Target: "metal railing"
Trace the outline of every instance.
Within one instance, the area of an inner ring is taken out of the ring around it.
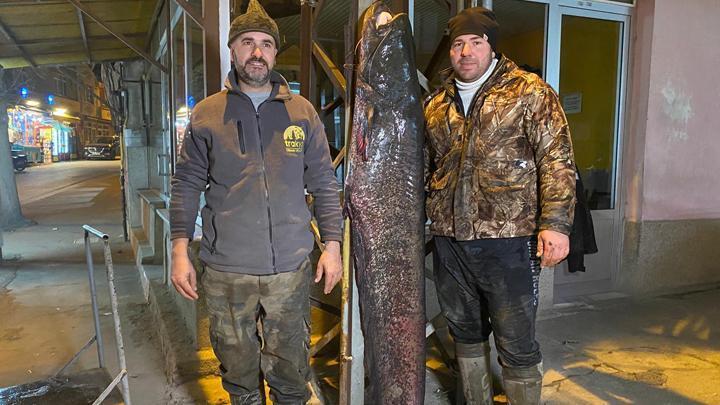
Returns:
[[[117,294],[114,281],[114,272],[111,252],[108,235],[88,225],[83,225],[85,251],[91,297],[95,335],[74,355],[72,359],[55,374],[56,377],[60,375],[72,364],[78,359],[80,355],[94,343],[96,343],[99,368],[105,369],[104,346],[99,315],[99,310],[94,272],[94,266],[91,245],[91,235],[102,240],[104,247],[104,257],[114,328],[119,368],[119,372],[93,403],[93,405],[100,405],[110,394],[114,388],[120,384],[121,393],[125,405],[131,405],[127,367],[119,314]]]

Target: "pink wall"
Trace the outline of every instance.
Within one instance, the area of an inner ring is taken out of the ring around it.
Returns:
[[[647,103],[647,118],[643,153],[633,149],[633,140],[629,141],[629,155],[625,166],[639,168],[643,173],[625,173],[642,177],[638,180],[630,180],[628,198],[628,217],[639,214],[642,220],[667,220],[720,218],[720,24],[720,0],[655,0],[651,44],[639,37],[635,45],[634,57],[643,54],[642,46],[652,46]],[[642,125],[631,120],[631,137],[639,136],[632,129],[641,130]],[[642,189],[641,207],[637,207],[637,194]],[[642,95],[635,94],[635,101],[644,102]],[[646,75],[640,74],[635,78],[647,81]],[[642,68],[634,70],[642,74]],[[633,83],[633,92],[638,88]],[[633,183],[638,189],[633,191]]]
[[[632,33],[630,69],[628,75],[629,95],[626,105],[628,121],[623,152],[623,169],[621,177],[625,193],[625,218],[632,222],[640,222],[642,218],[643,194],[642,195],[645,148],[645,137],[647,129],[647,124],[650,78],[650,69],[652,57],[652,50],[654,7],[655,0],[647,0],[637,3],[632,18]]]

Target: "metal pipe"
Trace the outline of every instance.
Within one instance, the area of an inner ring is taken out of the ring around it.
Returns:
[[[95,336],[97,343],[97,347],[99,368],[105,368],[104,348],[99,318],[99,311],[97,301],[97,295],[94,277],[94,269],[92,257],[92,253],[89,238],[90,232],[101,237],[96,230],[84,224],[84,239],[86,258],[91,296],[91,302],[92,306],[95,331]]]
[[[230,6],[228,1],[219,1],[218,26],[217,24],[219,41],[220,67],[219,65],[220,72],[219,81],[217,84],[217,90],[224,88],[224,83],[225,77],[231,68],[231,55],[229,51],[225,51],[225,39],[228,38],[231,20],[230,16],[231,16]]]
[[[121,383],[121,391],[125,405],[131,405],[126,362],[124,346],[119,316],[117,294],[114,282],[114,272],[111,251],[108,239],[104,237],[104,252],[111,303],[111,309],[113,317],[117,349],[118,361],[121,372],[126,372],[122,378]]]
[[[492,10],[493,6],[493,0],[482,0],[482,7],[483,7],[487,9]],[[477,7],[478,5],[478,0],[471,0],[470,3],[470,7]]]
[[[170,2],[166,2],[166,21],[167,25],[166,34],[166,41],[168,60],[168,65],[172,67],[166,72],[169,76],[168,87],[168,106],[170,110],[166,117],[169,119],[170,141],[171,167],[171,172],[174,172],[174,166],[177,159],[177,130],[175,121],[176,115],[175,87],[177,79],[174,66],[175,62],[174,39],[175,41],[174,28],[172,21]]]
[[[92,405],[101,405],[102,403],[109,395],[121,379],[127,380],[127,371],[123,369],[118,374],[113,380],[100,395],[93,403]],[[130,404],[127,401],[126,404]]]
[[[125,45],[147,61],[159,68],[161,71],[166,72],[168,68],[157,61],[149,54],[131,42],[121,34],[112,30],[110,26],[94,14],[89,11],[79,0],[66,0],[85,14],[109,33],[115,37]]]
[[[64,365],[59,371],[55,373],[53,377],[57,377],[63,374],[65,370],[71,366],[80,356],[85,350],[89,348],[92,344],[96,342],[97,336],[92,336],[88,341],[73,357],[73,358]]]
[[[87,233],[90,233],[99,238],[104,240],[108,240],[110,236],[88,225],[84,225],[83,224],[82,229],[86,231],[86,237],[88,236]],[[92,264],[92,260],[90,260],[91,265]],[[89,258],[92,259],[92,257]]]
[[[9,29],[6,25],[0,22],[0,31],[10,42],[14,46],[20,51],[22,57],[35,69],[38,65],[34,59],[27,51],[24,47],[18,44],[18,41],[13,33]]]

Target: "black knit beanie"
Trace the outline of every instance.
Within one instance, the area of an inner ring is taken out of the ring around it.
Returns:
[[[473,34],[481,36],[487,35],[489,43],[494,51],[496,48],[498,36],[499,25],[496,20],[495,14],[491,11],[482,7],[473,7],[465,9],[450,19],[448,24],[451,42],[460,35]]]
[[[246,13],[240,15],[232,21],[229,32],[228,47],[241,34],[247,32],[262,32],[272,36],[275,41],[275,46],[279,47],[280,43],[279,32],[277,24],[266,12],[257,0],[250,0],[248,6]]]

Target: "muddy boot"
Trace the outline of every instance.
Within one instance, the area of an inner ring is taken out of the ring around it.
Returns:
[[[261,394],[260,390],[241,395],[230,395],[231,405],[261,405],[264,403],[262,394]]]
[[[490,347],[488,341],[480,343],[472,344],[455,343],[456,354],[461,376],[463,391],[467,405],[492,405],[493,401],[492,380],[490,366]]]
[[[503,367],[502,371],[506,396],[509,405],[536,405],[540,403],[543,371],[542,362],[534,366],[522,368],[513,368]]]

